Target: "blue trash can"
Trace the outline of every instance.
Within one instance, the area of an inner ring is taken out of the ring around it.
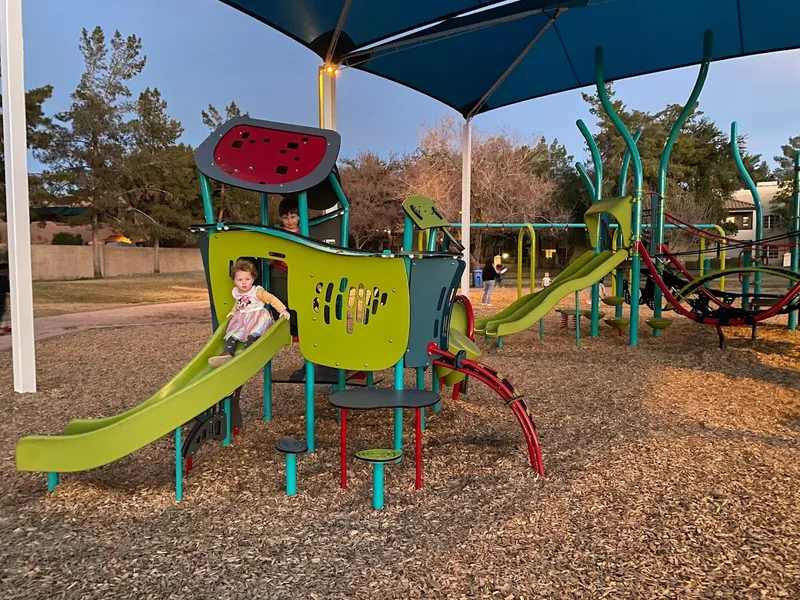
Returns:
[[[473,287],[481,288],[483,284],[482,279],[482,270],[478,269],[472,271],[473,279]]]

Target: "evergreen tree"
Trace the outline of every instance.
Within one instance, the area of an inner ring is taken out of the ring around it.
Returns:
[[[779,181],[780,188],[773,201],[776,205],[776,212],[787,225],[788,228],[791,222],[792,210],[792,201],[794,174],[794,164],[796,152],[800,152],[800,136],[796,136],[788,138],[788,143],[781,146],[781,154],[773,158],[778,165],[772,176]]]
[[[201,222],[200,212],[201,202],[198,198],[198,188],[192,149],[176,143],[184,131],[182,125],[167,115],[167,106],[158,89],[147,89],[141,93],[135,105],[135,117],[130,123],[133,148],[127,162],[126,201],[123,230],[129,235],[147,235],[154,249],[154,272],[160,272],[160,248],[162,241],[172,245],[183,245],[192,238],[188,228],[193,222]]]
[[[233,188],[221,183],[212,181],[212,193],[216,203],[217,211],[216,215],[217,221],[244,222],[258,222],[260,218],[260,200],[258,195],[238,188]],[[247,112],[243,113],[233,100],[225,109],[225,119],[223,119],[218,109],[209,103],[208,110],[201,111],[202,121],[212,132],[229,119],[239,116],[250,116]]]
[[[667,175],[667,211],[670,193],[688,194],[715,220],[722,220],[724,213],[724,202],[744,184],[733,159],[730,139],[717,125],[702,113],[696,105],[685,122],[671,152]],[[682,109],[681,105],[669,105],[656,114],[627,108],[620,100],[616,100],[609,84],[608,89],[612,104],[630,132],[643,131],[638,146],[642,161],[644,190],[657,190],[658,172],[662,152],[671,128]],[[611,120],[602,108],[597,95],[583,94],[583,98],[590,106],[590,113],[597,118],[598,133],[594,136],[603,162],[604,196],[619,194],[619,178],[624,157],[627,149]],[[756,182],[768,177],[769,169],[759,155],[751,155],[746,152],[744,136],[740,136],[740,147],[744,164]],[[632,167],[629,172],[627,192],[632,193]]]
[[[27,138],[28,148],[34,150],[42,150],[48,147],[50,140],[48,129],[52,121],[45,113],[43,106],[46,101],[52,98],[53,89],[52,85],[48,85],[29,90],[25,95]],[[1,213],[5,215],[5,174],[4,137],[4,127],[2,119],[2,100],[0,96],[0,203],[2,203]],[[38,176],[30,175],[31,199],[35,199],[40,188]]]
[[[82,30],[79,46],[84,62],[85,70],[77,87],[71,95],[72,102],[68,110],[54,115],[57,122],[48,129],[53,141],[48,148],[37,153],[40,160],[54,169],[53,173],[73,198],[88,206],[94,250],[94,277],[101,278],[100,243],[98,233],[104,221],[118,213],[128,151],[132,142],[130,128],[125,118],[131,107],[128,82],[140,73],[147,59],[141,55],[142,40],[134,35],[125,37],[117,30],[108,43],[101,27],[96,26],[90,34],[86,29]]]

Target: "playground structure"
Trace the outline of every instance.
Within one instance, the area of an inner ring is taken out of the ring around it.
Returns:
[[[757,214],[756,239],[750,243],[726,237],[718,224],[690,225],[665,211],[667,172],[671,150],[702,89],[709,68],[713,39],[712,31],[705,31],[701,69],[689,99],[672,128],[661,156],[657,191],[647,192],[643,189],[642,165],[637,146],[641,131],[631,135],[614,110],[607,93],[603,76],[603,50],[598,46],[595,56],[595,84],[602,107],[625,142],[627,149],[622,166],[617,197],[603,199],[602,160],[593,138],[582,120],[576,122],[589,147],[594,164],[594,181],[581,163],[575,165],[590,193],[591,205],[584,218],[593,250],[580,257],[555,278],[549,287],[539,292],[533,291],[535,228],[550,224],[488,224],[487,227],[519,226],[518,251],[521,255],[524,232],[529,231],[532,241],[531,270],[531,294],[521,295],[521,261],[518,261],[518,300],[499,313],[477,321],[475,330],[489,338],[494,336],[501,347],[503,336],[523,331],[538,321],[543,336],[542,319],[565,295],[576,293],[575,310],[563,309],[578,320],[580,315],[577,292],[591,285],[591,309],[587,315],[591,321],[591,336],[597,336],[600,317],[599,281],[612,273],[612,295],[602,301],[615,309],[615,316],[605,321],[620,332],[629,327],[629,345],[638,345],[639,305],[644,303],[653,310],[653,317],[646,321],[657,337],[671,322],[662,316],[664,299],[667,308],[696,322],[714,326],[724,347],[723,326],[750,325],[755,336],[757,324],[778,314],[789,313],[789,327],[794,332],[800,305],[800,271],[798,267],[798,225],[800,218],[797,176],[794,182],[792,232],[764,241],[761,228],[761,208],[756,187],[743,165],[738,145],[738,128],[734,121],[731,129],[733,157],[753,196]],[[697,235],[700,240],[700,257],[704,256],[708,239],[720,243],[721,259],[720,270],[710,272],[709,259],[701,259],[698,279],[694,278],[675,254],[664,241],[666,229],[679,229]],[[792,266],[789,270],[765,266],[764,247],[788,239],[792,254]],[[790,287],[785,294],[763,294],[761,288],[762,274],[787,279]],[[728,251],[741,248],[742,265],[726,269],[722,246]],[[652,198],[651,223],[643,223],[643,196]],[[738,277],[741,282],[741,292],[725,291],[725,280]],[[632,166],[634,193],[627,197],[628,173]],[[630,304],[629,318],[623,318],[623,306]],[[582,227],[576,224],[553,224],[562,228]],[[618,223],[609,223],[603,212],[613,216]],[[710,289],[711,281],[719,281],[718,289]],[[646,279],[644,288],[640,288],[642,276]],[[576,328],[576,342],[579,338],[579,324]],[[749,284],[752,276],[754,283],[752,292]],[[643,234],[650,231],[649,241]]]
[[[197,150],[206,223],[196,227],[208,281],[214,333],[205,348],[171,381],[141,405],[111,418],[71,421],[60,436],[28,436],[17,444],[17,468],[47,473],[50,490],[58,483],[60,473],[82,471],[110,463],[174,430],[176,497],[182,498],[184,464],[208,438],[229,444],[241,422],[237,403],[242,385],[259,370],[264,369],[264,417],[272,419],[271,359],[283,348],[297,341],[305,359],[306,449],[314,452],[314,402],[315,368],[324,367],[337,370],[337,388],[330,399],[341,411],[342,485],[346,483],[346,410],[394,409],[393,453],[402,453],[403,409],[415,409],[417,486],[421,486],[420,439],[425,407],[437,405],[439,377],[454,384],[467,375],[487,383],[509,405],[524,431],[531,466],[544,475],[540,449],[531,413],[514,386],[495,371],[475,361],[481,352],[465,333],[451,327],[457,284],[465,267],[458,242],[447,232],[448,224],[430,200],[416,196],[406,201],[403,252],[392,254],[347,249],[348,206],[334,169],[340,141],[336,132],[239,118],[227,122]],[[475,322],[474,331],[499,338],[529,328],[568,294],[592,285],[630,260],[630,344],[637,345],[641,266],[643,260],[654,286],[653,306],[660,307],[660,292],[681,315],[714,326],[753,324],[782,312],[796,311],[800,284],[796,273],[756,265],[716,272],[689,282],[667,277],[658,253],[651,257],[642,241],[642,168],[636,145],[609,103],[602,75],[602,48],[596,50],[596,79],[601,102],[625,140],[634,174],[634,194],[603,199],[599,193],[584,217],[593,249],[578,259],[544,292],[528,294],[494,317]],[[270,282],[268,260],[287,264],[286,299],[297,315],[298,336],[293,336],[288,323],[280,322],[224,366],[211,371],[206,359],[219,353],[227,322],[218,318],[229,310],[230,264],[241,256],[260,260],[263,283]],[[214,222],[211,179],[261,193],[262,223],[258,225]],[[298,197],[301,229],[300,236],[266,226],[267,194]],[[793,284],[788,293],[762,311],[764,297],[743,288],[750,276],[760,272],[788,278]],[[368,386],[359,390],[346,389],[347,371],[371,373],[394,368],[393,393]],[[339,219],[340,245],[329,244],[311,237],[311,228]],[[744,275],[741,295],[706,288],[709,281],[734,274]],[[663,252],[664,194],[657,191],[657,223],[653,229],[656,248]],[[335,198],[340,208],[313,221],[308,208],[329,208],[314,201],[318,197]],[[425,251],[413,251],[413,227],[430,232]],[[617,230],[609,250],[604,239],[606,214],[617,220]],[[417,390],[404,389],[404,368],[415,369]],[[425,368],[436,368],[431,392],[423,389]],[[183,424],[197,420],[187,445],[181,442]],[[794,225],[798,222],[796,190]],[[594,299],[591,320],[597,322]],[[692,311],[680,304],[686,299]],[[436,249],[441,233],[442,249]]]
[[[474,360],[482,354],[470,337],[471,310],[456,301],[456,291],[464,266],[459,242],[450,234],[448,224],[430,199],[417,196],[405,200],[404,251],[397,253],[354,250],[347,248],[348,205],[334,168],[341,140],[336,132],[238,117],[222,125],[196,151],[206,223],[195,227],[206,273],[214,334],[198,355],[168,383],[140,405],[110,418],[71,421],[60,436],[26,436],[17,443],[16,457],[18,470],[47,472],[49,490],[57,485],[60,473],[82,471],[106,465],[167,434],[174,432],[176,498],[182,499],[184,469],[191,470],[198,449],[212,438],[228,446],[242,424],[239,402],[242,386],[262,368],[264,375],[264,420],[272,420],[272,358],[282,349],[296,342],[304,359],[306,442],[284,440],[277,449],[286,455],[287,493],[296,490],[296,454],[315,450],[315,370],[335,370],[338,380],[329,400],[340,412],[341,486],[346,487],[348,410],[394,410],[393,446],[389,454],[394,461],[402,457],[403,409],[415,409],[416,487],[422,486],[421,438],[426,406],[438,409],[440,381],[455,386],[469,375],[487,384],[509,406],[522,427],[531,466],[544,476],[543,464],[532,414],[522,397],[504,376]],[[261,279],[266,288],[271,284],[269,260],[286,264],[284,299],[296,315],[296,324],[279,319],[263,336],[224,365],[212,369],[207,360],[221,351],[231,306],[230,266],[242,257],[261,264]],[[214,222],[212,180],[261,193],[261,224]],[[266,224],[268,194],[298,197],[300,235]],[[337,221],[341,245],[334,245],[310,236],[315,226]],[[394,369],[393,388],[373,388],[373,372]],[[366,372],[366,387],[347,390],[348,372]],[[421,252],[412,248],[414,228],[428,233],[428,248]],[[383,463],[368,452],[357,456],[375,463],[376,493]],[[416,389],[404,388],[404,369],[415,370]],[[433,369],[432,390],[424,390],[424,369]],[[315,219],[309,218],[309,208],[328,209],[336,209]],[[187,440],[182,441],[182,426],[194,422]],[[442,249],[435,249],[441,237]]]

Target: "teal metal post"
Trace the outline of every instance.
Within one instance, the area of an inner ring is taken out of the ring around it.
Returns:
[[[328,176],[329,183],[330,183],[339,202],[342,207],[341,234],[341,247],[348,247],[349,227],[350,205],[336,177],[332,171]]]
[[[182,501],[182,467],[181,444],[182,446],[181,437],[181,428],[180,426],[175,429],[175,485],[176,501]]]
[[[366,388],[370,388],[374,387],[374,374],[371,370],[366,373]]]
[[[393,446],[395,450],[402,451],[403,419],[403,408],[396,408],[394,411],[394,429]],[[404,389],[403,378],[404,371],[403,370],[402,359],[395,367],[394,390],[400,390]]]
[[[595,53],[595,77],[598,96],[605,111],[624,140],[631,155],[634,175],[634,189],[632,194],[633,206],[631,239],[633,246],[631,254],[632,258],[631,288],[630,292],[631,300],[631,311],[629,344],[637,347],[638,341],[641,257],[639,247],[641,240],[641,228],[643,185],[643,179],[641,159],[636,144],[622,121],[612,106],[606,90],[603,75],[603,46],[597,46]]]
[[[628,174],[630,165],[631,155],[630,150],[626,149],[622,164],[618,189],[620,198],[626,196]],[[615,276],[616,281],[615,285],[618,297],[622,294],[622,290],[624,283],[624,270],[617,268]],[[615,305],[615,318],[623,318],[623,304]],[[617,243],[617,249],[622,248],[623,242],[622,231],[617,231],[616,235]],[[638,129],[633,136],[634,144],[638,144],[642,131]]]
[[[440,394],[440,383],[439,376],[437,372],[437,368],[434,366],[431,371],[432,381],[432,391],[437,394]],[[433,407],[434,412],[438,413],[441,409],[440,402],[437,402]]]
[[[272,382],[271,361],[268,361],[263,368],[263,395],[264,421],[268,422],[272,420]],[[268,206],[268,194],[260,193],[260,215],[261,225],[266,227],[269,223]],[[262,282],[262,287],[269,292],[270,286],[270,269],[268,261],[262,258],[260,261],[261,266]]]
[[[264,421],[269,423],[272,419],[272,365],[270,360],[265,365],[263,371],[263,383],[264,387],[263,396]]]
[[[403,420],[403,411],[400,407],[394,410],[394,450],[398,451],[402,451]],[[404,223],[403,246],[403,250],[408,251],[413,250],[413,222],[409,216],[405,215]],[[402,357],[395,366],[394,390],[404,390],[404,385],[403,379],[404,375],[404,365]],[[404,258],[407,274],[410,275],[410,271],[411,265],[410,260],[407,256],[402,258]]]
[[[796,232],[800,229],[800,150],[795,154],[794,165],[791,230]],[[800,272],[800,243],[797,233],[795,233],[792,240],[791,257],[791,270],[795,273]],[[796,331],[798,319],[798,311],[789,312],[789,327],[792,332]]]
[[[226,425],[225,437],[222,443],[223,446],[230,446],[231,442],[231,401],[230,397],[223,399],[223,409],[226,417],[225,421]]]
[[[291,453],[286,453],[286,492],[287,496],[292,496],[296,494],[296,455]]]
[[[298,199],[298,210],[300,233],[305,236],[309,236],[309,217],[308,208],[307,191],[299,192]]]
[[[755,250],[753,260],[756,266],[762,266],[762,251],[760,243],[763,238],[763,213],[761,200],[757,187],[742,161],[738,140],[738,123],[734,121],[731,125],[731,144],[734,158],[737,168],[744,179],[749,189],[753,199],[756,216],[755,217]],[[754,275],[754,293],[759,294],[761,290],[761,273],[757,271]]]
[[[199,174],[204,211],[204,216],[206,223],[213,223],[216,221],[213,208],[213,201],[211,188],[209,178],[201,173]]]
[[[743,309],[749,309],[749,299],[748,297],[750,293],[750,275],[742,275],[742,299],[741,303]],[[742,263],[744,267],[750,267],[752,264],[752,256],[751,252],[749,249],[742,251]]]
[[[56,472],[47,472],[47,488],[48,492],[53,490],[58,485],[59,481],[59,474]]]
[[[593,137],[582,120],[578,120],[576,123],[586,142],[592,156],[595,172],[595,181],[589,190],[592,192],[591,201],[592,205],[602,199],[603,193],[603,173],[602,160],[598,149]],[[590,337],[597,337],[599,333],[599,305],[600,301],[599,288],[599,282],[595,282],[592,286],[591,291],[591,314]],[[598,235],[598,241],[595,249],[595,254],[599,254],[603,249],[603,237]]]
[[[421,390],[425,389],[424,376],[424,369],[421,367],[416,367],[416,389]],[[421,427],[424,432],[426,428],[425,409],[423,407],[421,410]]]
[[[346,375],[345,370],[339,369],[337,372],[337,390],[346,390]]]
[[[373,464],[373,508],[379,510],[383,508],[384,504],[384,463],[378,462]]]
[[[268,202],[268,194],[264,193],[260,193],[260,221],[262,226],[266,227],[269,225]],[[261,284],[264,289],[268,291],[270,290],[270,269],[269,262],[265,259],[260,259]]]
[[[315,369],[314,364],[306,359],[305,366],[305,387],[306,419],[306,442],[309,453],[314,451],[315,447],[315,407],[314,403]]]
[[[706,80],[709,69],[713,46],[713,33],[710,29],[704,32],[702,63],[696,81],[688,100],[672,127],[666,143],[662,152],[659,168],[657,190],[658,194],[655,215],[655,227],[651,233],[654,246],[658,252],[664,242],[665,216],[665,199],[667,195],[667,172],[671,152],[682,127],[694,109]],[[659,319],[662,315],[662,291],[657,285],[654,294],[654,317]],[[654,327],[653,336],[661,336],[662,330]],[[663,265],[657,264],[659,273],[663,273]]]
[[[539,322],[539,335],[540,341],[544,341],[544,334],[545,333],[544,326],[544,321],[542,318]]]
[[[703,261],[703,273],[710,273],[711,271],[711,259],[709,258],[704,258]],[[709,288],[710,286],[710,282],[706,282],[703,287]]]

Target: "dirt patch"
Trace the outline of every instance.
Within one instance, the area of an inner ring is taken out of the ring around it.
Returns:
[[[174,503],[172,439],[166,437],[107,467],[63,477],[63,484],[47,495],[44,475],[14,471],[14,444],[21,435],[58,432],[70,418],[110,415],[141,402],[180,369],[208,339],[208,324],[127,328],[123,344],[118,331],[85,332],[37,343],[40,394],[12,394],[10,353],[0,355],[5,418],[0,423],[0,540],[0,581],[4,598],[404,598],[759,598],[800,597],[800,449],[797,340],[784,327],[764,326],[756,343],[749,341],[749,329],[731,330],[728,350],[717,350],[715,331],[678,319],[660,339],[643,329],[638,350],[607,328],[575,348],[573,331],[561,329],[558,315],[547,316],[544,343],[535,331],[509,337],[502,351],[481,342],[485,362],[501,371],[519,388],[536,416],[548,478],[541,481],[526,464],[525,444],[512,413],[485,387],[475,383],[462,402],[444,401],[442,412],[429,417],[424,439],[424,490],[414,491],[412,414],[405,420],[405,461],[386,467],[386,510],[372,512],[369,467],[351,460],[349,489],[338,489],[338,417],[327,401],[328,388],[317,387],[317,452],[298,461],[298,495],[288,499],[283,492],[283,458],[273,449],[278,438],[304,438],[302,386],[277,385],[274,394],[274,422],[261,421],[262,377],[255,375],[243,393],[243,432],[228,449],[211,443],[202,449],[185,483],[185,501]],[[348,421],[350,451],[392,443],[391,411],[352,414]],[[302,359],[294,348],[273,359],[274,369],[295,369]]]

